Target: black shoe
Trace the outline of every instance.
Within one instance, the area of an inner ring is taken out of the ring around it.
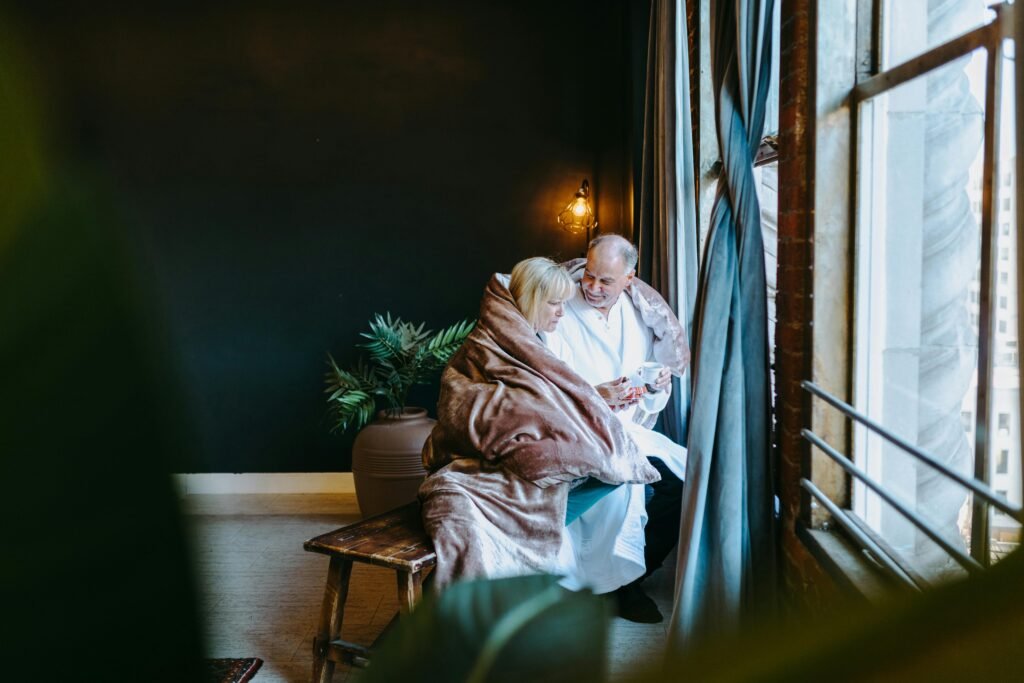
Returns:
[[[621,587],[614,592],[617,615],[629,621],[637,623],[659,623],[663,621],[663,616],[655,603],[643,590],[638,583],[632,583]]]

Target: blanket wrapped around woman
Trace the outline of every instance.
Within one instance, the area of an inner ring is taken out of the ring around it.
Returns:
[[[544,573],[564,574],[571,569],[572,556],[564,526],[569,484],[587,476],[612,484],[656,482],[660,477],[595,390],[547,349],[516,305],[508,287],[508,276],[495,274],[485,288],[478,324],[443,372],[438,409],[438,422],[423,449],[424,466],[431,472],[420,489],[424,526],[433,540],[437,554],[436,585],[442,587],[457,579]]]

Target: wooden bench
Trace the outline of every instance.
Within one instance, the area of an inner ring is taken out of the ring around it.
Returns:
[[[320,683],[330,683],[336,662],[364,666],[369,659],[370,648],[339,639],[353,563],[360,562],[389,568],[396,572],[398,595],[401,613],[408,613],[420,599],[425,571],[435,565],[436,558],[432,542],[423,529],[418,502],[411,504],[313,538],[304,543],[304,550],[328,555],[330,560],[318,630],[313,643],[313,680]]]

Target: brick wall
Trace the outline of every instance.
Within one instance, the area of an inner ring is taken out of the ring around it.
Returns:
[[[794,525],[800,515],[802,492],[799,482],[810,448],[800,435],[801,428],[810,424],[809,395],[799,387],[801,380],[811,377],[814,218],[815,52],[816,0],[782,0],[780,54],[780,137],[778,222],[777,321],[775,333],[777,438],[783,528],[782,535],[783,570],[788,594],[797,606],[816,609],[835,598],[836,587],[794,534]]]

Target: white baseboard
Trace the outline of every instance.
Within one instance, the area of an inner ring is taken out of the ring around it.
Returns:
[[[314,494],[355,493],[354,482],[352,472],[328,472],[324,473],[187,473],[174,475],[179,492],[183,495],[192,494]]]

